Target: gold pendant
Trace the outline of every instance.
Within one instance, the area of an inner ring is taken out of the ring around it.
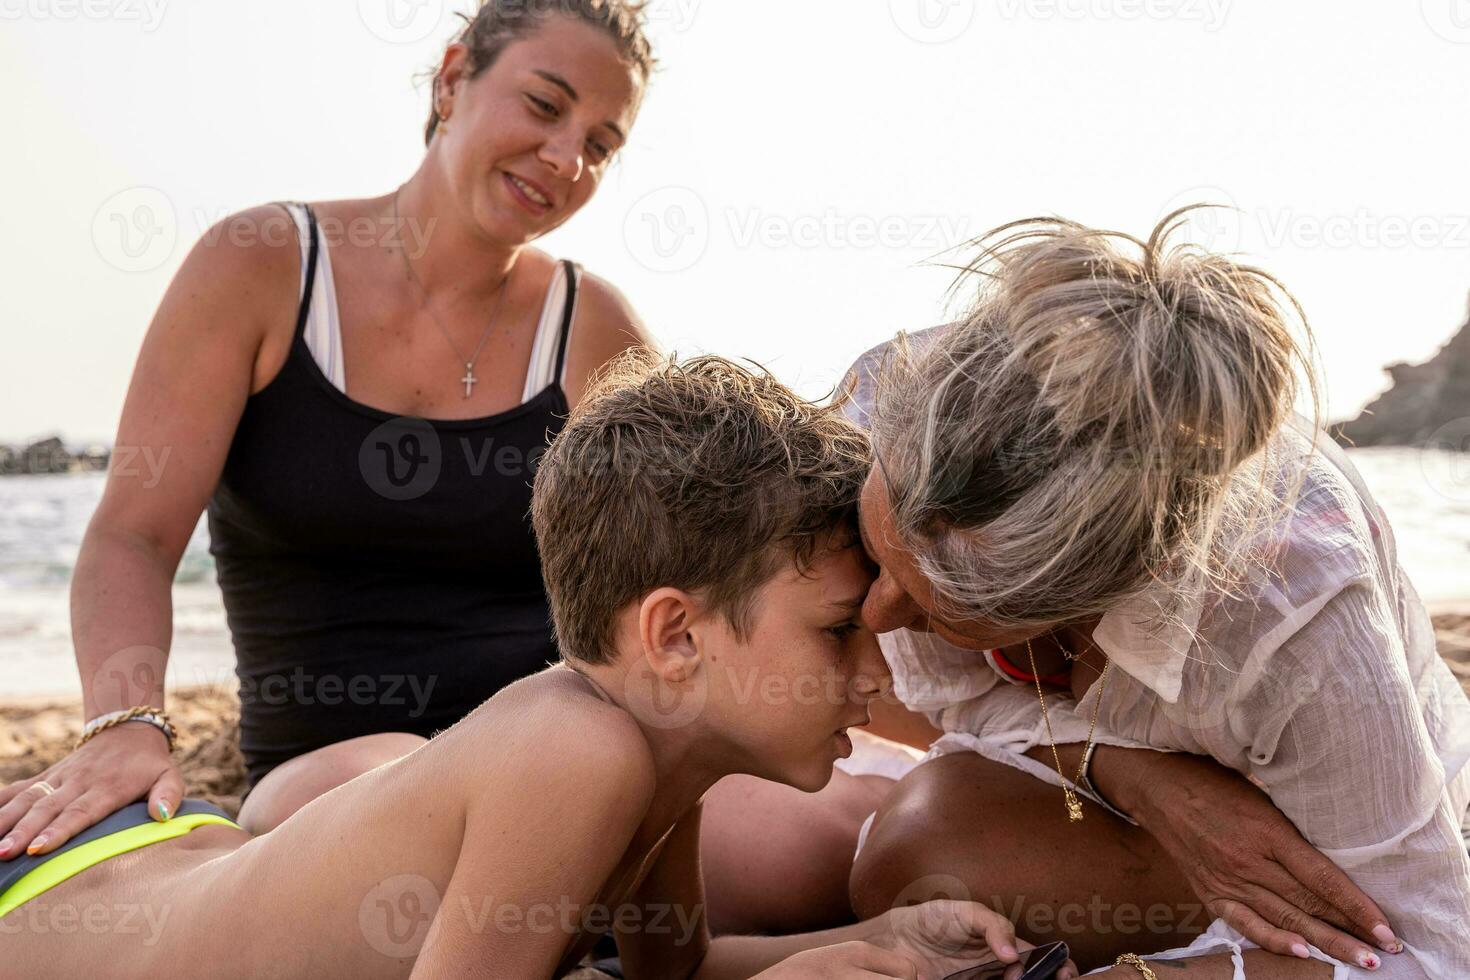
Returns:
[[[1079,822],[1083,820],[1084,816],[1080,800],[1074,797],[1070,797],[1066,802],[1067,809],[1070,822]]]

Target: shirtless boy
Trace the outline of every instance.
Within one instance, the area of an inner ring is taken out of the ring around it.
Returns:
[[[852,533],[853,512],[867,466],[864,438],[836,412],[803,402],[773,379],[715,357],[678,364],[634,354],[590,392],[540,465],[532,510],[564,662],[509,688],[419,749],[328,792],[258,839],[215,816],[172,840],[145,840],[169,824],[146,824],[52,855],[0,892],[0,945],[8,976],[167,976],[181,970],[205,977],[550,978],[572,968],[610,927],[629,977],[939,977],[980,961],[1017,959],[1015,934],[1003,917],[972,903],[934,901],[841,929],[790,937],[708,938],[697,858],[701,796],[723,776],[744,772],[812,791],[823,787],[888,674],[873,637],[856,622],[871,575]],[[124,930],[113,915],[119,909],[142,910],[129,921],[157,926]],[[48,882],[47,866],[72,876]]]

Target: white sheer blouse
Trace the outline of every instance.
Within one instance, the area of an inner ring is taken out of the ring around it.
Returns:
[[[1303,835],[1377,901],[1408,948],[1373,973],[1338,963],[1333,977],[1470,979],[1470,864],[1463,829],[1470,797],[1470,702],[1437,652],[1430,618],[1398,563],[1391,528],[1344,453],[1324,436],[1313,451],[1300,430],[1282,434],[1308,470],[1293,517],[1280,532],[1284,547],[1280,563],[1258,583],[1254,599],[1198,603],[1169,631],[1150,632],[1147,603],[1108,612],[1092,637],[1114,664],[1101,698],[1097,740],[1109,744],[1187,752],[1211,757],[1246,775],[1266,792]],[[880,637],[900,698],[945,731],[928,756],[971,750],[1058,785],[1056,771],[1023,755],[1046,740],[1035,689],[1010,683],[978,653],[954,647],[936,636],[900,630]],[[1047,698],[1058,742],[1084,742],[1100,690],[1095,683],[1080,704],[1059,692]],[[1194,945],[1160,958],[1234,952],[1237,978],[1245,976],[1238,953],[1252,944],[1218,920]],[[873,353],[853,368],[859,381],[854,416],[864,421],[871,406],[865,375]]]

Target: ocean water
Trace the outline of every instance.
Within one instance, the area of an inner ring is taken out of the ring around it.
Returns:
[[[73,693],[78,684],[70,638],[68,587],[80,544],[103,487],[103,474],[0,478],[0,665],[0,698]],[[1470,605],[1470,455],[1396,448],[1353,450],[1349,453],[1392,523],[1404,566],[1430,608]],[[169,670],[169,684],[232,683],[233,655],[202,518],[188,545],[174,582],[174,638]]]
[[[84,532],[102,494],[104,473],[0,477],[0,665],[0,698],[79,693],[80,688],[71,642],[69,584]],[[233,683],[233,652],[215,576],[205,523],[201,516],[180,563],[173,588],[174,628],[168,679],[170,684]]]

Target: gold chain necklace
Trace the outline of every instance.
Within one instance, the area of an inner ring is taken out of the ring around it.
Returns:
[[[471,398],[474,386],[480,382],[474,373],[474,366],[494,327],[508,292],[508,282],[514,270],[514,261],[497,288],[498,295],[494,311],[472,355],[467,360],[463,357],[444,323],[430,305],[427,290],[417,275],[408,256],[407,249],[400,244],[400,250],[405,268],[422,295],[422,306],[439,328],[449,346],[456,356],[464,360],[466,375],[458,381],[465,386],[464,398]],[[394,193],[393,203],[394,234],[401,232],[398,203],[401,187]]]
[[[1107,660],[1097,682],[1098,690],[1088,735],[1077,771],[1070,787],[1063,769],[1050,723],[1045,700],[1031,642],[1028,637],[1026,644],[1033,679],[1040,703],[1047,735],[1058,775],[1063,789],[1066,808],[1070,822],[1080,822],[1084,817],[1080,800],[1074,788],[1080,783],[1084,775],[1100,713],[1100,706],[1107,674],[1111,667],[1111,659]],[[1074,661],[1080,659],[1066,653],[1067,659]]]

